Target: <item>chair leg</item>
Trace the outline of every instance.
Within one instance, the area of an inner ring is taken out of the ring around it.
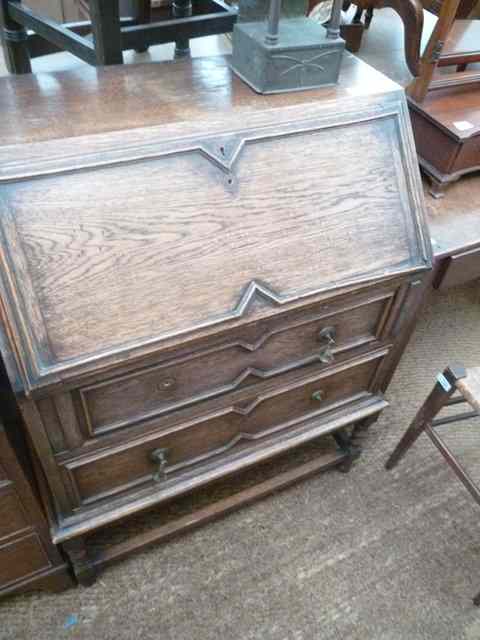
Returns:
[[[353,18],[352,23],[357,24],[361,23],[361,19],[363,14],[363,10],[361,7],[357,7]]]
[[[147,24],[151,22],[151,0],[135,0],[135,4],[137,8],[135,17],[137,24]],[[147,51],[149,47],[147,46],[143,46],[134,50],[138,53],[143,53]]]
[[[444,372],[437,377],[437,381],[429,395],[386,463],[385,468],[390,471],[396,465],[425,429],[425,428],[442,408],[456,389],[455,384],[456,380],[465,376],[464,370],[447,368]]]
[[[192,4],[191,0],[173,0],[173,16],[176,18],[188,17],[192,15]],[[176,58],[188,56],[190,53],[190,46],[188,38],[178,38],[175,43],[175,56]]]
[[[120,26],[119,0],[89,0],[92,27],[95,49],[97,65],[110,65],[123,63],[123,55]]]
[[[31,73],[30,53],[28,47],[28,36],[26,30],[19,24],[9,18],[7,0],[0,0],[0,38],[8,71],[13,74],[22,74]]]
[[[367,30],[370,26],[373,16],[374,11],[373,7],[371,7],[366,10],[365,23],[365,27]]]

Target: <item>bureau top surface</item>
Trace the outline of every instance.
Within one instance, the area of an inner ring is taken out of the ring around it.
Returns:
[[[342,65],[339,85],[333,87],[273,96],[259,96],[231,73],[228,57],[218,56],[157,64],[125,65],[116,67],[98,68],[85,65],[70,71],[0,78],[0,144],[4,145],[69,137],[127,129],[213,117],[220,112],[227,113],[233,111],[249,112],[321,101],[335,100],[356,95],[373,94],[395,91],[400,88],[385,76],[347,52]]]
[[[225,58],[101,71],[86,67],[80,73],[5,81],[0,86],[0,100],[18,103],[2,111],[1,132],[18,122],[18,132],[0,150],[0,239],[2,312],[11,351],[15,356],[24,389],[76,382],[82,376],[101,373],[201,337],[368,284],[424,270],[430,265],[430,244],[424,224],[422,194],[405,99],[398,87],[352,57],[346,56],[342,85],[324,90],[268,97],[259,96],[232,77]],[[51,139],[41,140],[41,130],[50,128]],[[23,144],[13,143],[23,126]]]

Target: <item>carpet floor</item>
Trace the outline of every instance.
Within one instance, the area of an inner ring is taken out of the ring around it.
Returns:
[[[432,385],[436,374],[448,363],[480,364],[480,286],[473,285],[433,299],[423,314],[386,396],[392,405],[361,439],[364,454],[348,475],[330,470],[174,541],[153,547],[105,570],[92,588],[75,588],[61,594],[33,594],[9,598],[0,603],[0,639],[50,640],[54,639],[271,640],[473,640],[480,639],[480,610],[472,606],[471,598],[480,588],[480,511],[426,437],[422,437],[394,472],[384,472],[383,463]],[[480,481],[480,429],[473,430],[474,423],[464,423],[448,441],[467,467]]]

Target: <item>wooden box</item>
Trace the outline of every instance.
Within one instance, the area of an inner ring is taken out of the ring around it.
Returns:
[[[467,174],[478,171],[480,167],[480,112],[478,108],[478,98],[479,84],[454,86],[432,90],[421,104],[409,99],[410,112],[415,141],[420,164],[423,171],[430,180],[431,185],[430,194],[437,198],[443,197],[446,187]]]
[[[0,127],[7,142],[0,150],[3,351],[31,439],[48,484],[55,541],[63,543],[81,579],[87,582],[94,572],[82,540],[89,532],[353,423],[373,417],[387,405],[382,395],[403,347],[405,313],[411,295],[431,265],[429,236],[424,224],[422,195],[405,99],[400,88],[348,55],[340,87],[260,98],[232,74],[224,58],[100,70],[82,68],[82,77],[58,73],[46,102],[42,78],[0,82],[0,107],[19,122],[15,131]]]

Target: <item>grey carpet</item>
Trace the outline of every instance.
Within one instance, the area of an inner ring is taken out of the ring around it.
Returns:
[[[470,598],[480,587],[480,511],[426,438],[422,438],[398,469],[388,474],[382,464],[430,388],[437,372],[450,362],[462,361],[467,365],[480,364],[480,288],[476,285],[434,298],[422,317],[388,392],[391,406],[363,438],[364,456],[347,476],[335,471],[324,473],[163,546],[157,546],[105,570],[94,587],[73,589],[60,595],[38,594],[14,597],[0,603],[0,639],[25,638],[39,640],[66,638],[194,640],[324,640],[343,639],[382,640],[480,640],[480,610],[473,607]],[[480,481],[480,422],[475,431],[473,421],[449,440],[466,465]]]

